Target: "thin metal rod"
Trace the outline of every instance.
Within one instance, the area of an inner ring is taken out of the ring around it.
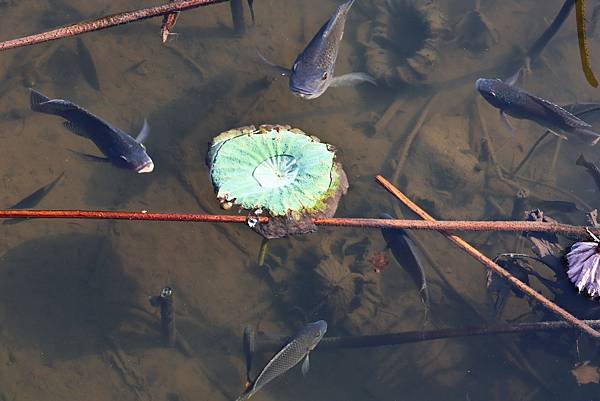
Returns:
[[[519,280],[507,271],[458,236],[446,231],[439,231],[445,236],[478,261],[509,282],[514,286],[526,294],[539,302],[546,308],[559,316],[566,321],[586,332],[591,336],[596,338],[600,338],[600,332],[595,330],[587,324],[539,293],[529,286]],[[435,219],[413,202],[392,184],[383,177],[378,174],[376,181],[403,203],[422,219],[433,222]]]
[[[588,230],[595,232],[600,230],[592,227],[575,226],[557,223],[534,222],[528,221],[424,221],[420,220],[386,219],[346,218],[319,218],[312,221],[319,226],[338,226],[372,228],[386,228],[445,231],[449,230],[456,231],[474,231],[478,232],[485,231],[524,232],[524,231],[547,232],[578,235],[586,235]]]
[[[317,218],[312,221],[318,226],[329,226],[367,228],[388,228],[445,231],[449,230],[460,231],[483,231],[522,232],[526,231],[541,232],[548,232],[575,235],[587,235],[588,231],[600,236],[600,229],[589,226],[575,226],[566,224],[543,222],[519,221],[431,221],[396,219],[344,218]],[[247,217],[242,215],[221,215],[178,213],[163,213],[112,211],[56,210],[0,210],[0,219],[12,219],[16,218],[37,219],[43,218],[52,219],[99,219],[189,222],[226,223],[247,223]],[[260,217],[259,222],[265,225],[269,221],[268,217]]]
[[[0,218],[38,218],[61,219],[101,219],[124,220],[174,221],[183,222],[235,223],[246,223],[247,216],[223,215],[195,214],[177,213],[159,213],[137,212],[107,211],[60,210],[0,210]],[[259,217],[259,223],[268,223],[268,217]]]
[[[549,232],[576,235],[587,235],[588,231],[600,235],[600,228],[545,222],[515,221],[431,221],[396,219],[344,218],[317,218],[312,221],[318,226],[335,226],[339,227],[412,229],[420,230],[491,231],[516,232],[532,231],[539,232]],[[11,219],[15,218],[38,219],[42,218],[55,219],[98,219],[191,222],[224,223],[246,223],[247,216],[176,213],[163,213],[112,211],[56,210],[0,210],[0,219]],[[268,217],[260,217],[259,222],[265,225],[269,221]]]
[[[141,20],[155,17],[174,12],[181,11],[203,6],[224,2],[230,0],[181,0],[181,1],[169,3],[164,5],[129,11],[102,17],[92,20],[84,21],[63,27],[58,28],[45,32],[6,41],[0,43],[0,51],[11,49],[78,35],[88,32],[100,30]]]
[[[450,328],[422,331],[412,331],[374,335],[338,337],[324,337],[315,350],[350,348],[359,348],[388,346],[434,340],[475,336],[505,334],[516,334],[526,332],[572,330],[574,326],[564,321],[548,321],[540,322],[495,325],[485,326],[469,326],[458,328]],[[280,339],[258,341],[256,346],[257,352],[274,352],[279,350],[289,337],[284,337]],[[583,322],[594,328],[600,328],[600,320],[584,320]]]

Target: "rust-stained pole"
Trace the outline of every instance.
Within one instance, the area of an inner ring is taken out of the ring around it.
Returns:
[[[183,0],[158,6],[124,12],[77,23],[45,32],[11,40],[0,42],[0,51],[11,49],[78,35],[88,32],[105,29],[111,27],[175,12],[182,11],[198,7],[224,2],[230,0]]]
[[[312,221],[318,226],[369,228],[388,228],[444,231],[448,230],[461,231],[488,231],[521,232],[527,231],[540,232],[548,232],[586,236],[588,231],[600,235],[600,229],[592,227],[578,226],[556,223],[524,221],[432,221],[393,219],[347,218],[317,218]],[[7,210],[0,210],[0,219],[21,218],[76,219],[103,219],[189,222],[227,223],[243,223],[247,222],[247,217],[242,215],[222,215],[179,213],[153,213],[149,212],[109,211],[61,210],[24,210],[11,209]],[[263,217],[258,221],[263,224],[268,223],[268,217]]]
[[[177,213],[155,213],[143,212],[101,211],[65,210],[0,210],[0,218],[38,218],[61,219],[102,219],[125,220],[167,221],[190,222],[229,223],[246,223],[247,217],[237,215],[219,215],[199,214]],[[258,222],[263,223],[268,223],[268,218],[264,217],[260,217]]]
[[[519,280],[503,268],[484,255],[457,235],[451,233],[446,231],[439,231],[441,233],[478,261],[509,282],[514,286],[532,298],[539,302],[549,310],[558,315],[563,319],[595,338],[600,338],[600,333],[587,324],[539,293],[529,286]],[[376,181],[420,217],[425,220],[433,222],[435,219],[413,202],[392,184],[383,177],[378,174]]]

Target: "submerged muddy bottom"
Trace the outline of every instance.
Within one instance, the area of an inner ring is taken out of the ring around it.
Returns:
[[[332,88],[315,101],[305,101],[290,95],[286,78],[274,78],[253,52],[255,44],[272,61],[289,66],[339,2],[256,0],[257,25],[242,37],[234,36],[228,3],[182,12],[167,47],[161,44],[159,18],[81,36],[95,62],[100,91],[91,86],[81,67],[75,38],[0,53],[0,126],[2,186],[0,201],[5,208],[65,172],[64,178],[37,207],[51,209],[105,209],[221,213],[203,160],[211,137],[230,128],[254,124],[289,124],[337,146],[351,187],[341,202],[336,216],[375,217],[382,211],[410,216],[372,178],[383,173],[432,215],[445,219],[510,219],[517,191],[526,189],[531,210],[557,200],[574,202],[581,211],[549,209],[545,212],[563,223],[583,224],[587,204],[596,207],[598,192],[591,178],[574,163],[581,152],[596,162],[593,148],[564,142],[556,152],[556,138],[547,139],[519,175],[524,178],[504,179],[499,169],[513,170],[543,130],[532,123],[512,120],[517,133],[508,132],[493,109],[474,92],[476,77],[508,77],[518,48],[527,49],[557,13],[562,1],[482,1],[478,11],[494,26],[486,51],[464,49],[461,17],[475,8],[472,0],[442,0],[435,2],[445,19],[436,44],[436,64],[421,86]],[[234,400],[244,389],[243,328],[250,324],[271,335],[289,334],[308,320],[328,319],[328,335],[368,334],[492,323],[517,318],[527,321],[555,318],[530,307],[525,298],[510,297],[500,317],[494,317],[483,268],[436,233],[415,233],[414,238],[427,247],[431,303],[429,318],[424,322],[423,304],[410,277],[391,256],[389,266],[378,273],[367,259],[386,247],[379,230],[323,229],[312,235],[272,240],[264,268],[257,265],[260,237],[244,226],[202,224],[41,220],[1,226],[0,279],[0,400],[129,399],[152,400]],[[297,367],[259,392],[254,399],[317,400],[573,400],[597,398],[597,383],[578,384],[570,369],[590,359],[592,368],[599,365],[596,344],[581,339],[578,356],[575,334],[510,335],[437,341],[384,348],[313,352],[309,376],[303,379]],[[29,112],[28,86],[53,97],[70,99],[128,132],[137,132],[146,117],[152,130],[146,145],[156,167],[152,174],[140,175],[78,158],[69,149],[96,154],[94,145],[64,130],[59,119]],[[593,102],[598,93],[587,85],[580,69],[574,19],[572,15],[519,86],[561,104]],[[2,40],[93,17],[149,5],[146,1],[93,1],[77,4],[64,1],[0,2]],[[360,0],[351,10],[335,73],[368,70],[359,28],[384,1]],[[168,285],[175,289],[177,328],[190,345],[190,354],[162,347],[158,311],[147,300]],[[529,252],[530,244],[514,234],[473,234],[463,236],[490,257],[502,252]],[[596,305],[572,294],[564,298],[564,308],[592,313]],[[409,148],[412,127],[425,106],[429,112]],[[589,40],[593,66],[600,66],[600,48],[594,39]],[[262,354],[254,363],[254,376],[271,356]],[[465,76],[464,80],[449,86],[442,83]],[[600,115],[585,119],[598,125]]]

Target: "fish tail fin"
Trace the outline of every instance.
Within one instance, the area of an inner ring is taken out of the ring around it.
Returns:
[[[587,160],[585,158],[583,154],[580,154],[576,161],[576,165],[581,166],[585,166],[587,164]]]
[[[52,100],[39,92],[33,89],[30,89],[30,106],[32,111],[45,112],[45,109],[42,104],[49,101]]]
[[[350,9],[355,2],[357,0],[350,0],[338,6],[338,10],[340,10],[344,13],[348,13]]]
[[[40,93],[30,88],[30,106],[32,111],[39,112],[47,114],[59,115],[63,112],[77,108],[77,106],[70,102],[65,100],[57,99],[51,99]]]
[[[586,128],[577,128],[575,132],[583,136],[587,137],[586,140],[589,140],[588,143],[591,147],[597,144],[600,140],[600,134],[590,129]]]
[[[252,391],[246,391],[238,397],[237,397],[235,401],[245,401],[249,399],[253,394]]]

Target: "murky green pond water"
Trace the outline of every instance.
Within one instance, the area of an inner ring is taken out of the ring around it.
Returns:
[[[522,56],[558,13],[562,0],[541,1],[395,0],[392,14],[382,0],[358,0],[350,12],[335,72],[368,71],[379,76],[379,86],[331,88],[317,100],[307,101],[290,95],[286,78],[276,76],[256,57],[255,46],[272,61],[289,66],[339,3],[331,0],[255,1],[256,24],[252,29],[244,3],[247,31],[242,37],[234,35],[228,3],[183,12],[166,47],[160,40],[161,17],[81,36],[95,63],[100,90],[93,89],[82,68],[75,38],[0,53],[0,207],[8,207],[65,171],[65,177],[37,207],[47,209],[97,209],[221,213],[208,177],[205,157],[209,141],[223,130],[251,124],[289,124],[337,146],[351,186],[336,216],[375,217],[382,211],[401,213],[396,201],[373,181],[381,173],[429,212],[442,219],[510,219],[519,189],[529,193],[527,209],[539,207],[563,223],[584,224],[584,212],[597,205],[598,191],[591,177],[574,163],[580,153],[597,162],[597,149],[547,137],[517,177],[507,178],[543,131],[538,125],[514,119],[515,133],[505,128],[496,111],[475,92],[474,81],[481,76],[505,78],[517,69]],[[177,223],[38,220],[0,227],[0,400],[233,400],[244,390],[242,331],[247,324],[273,335],[292,333],[307,320],[328,319],[328,335],[360,335],[554,318],[537,306],[511,294],[498,317],[485,286],[485,269],[438,234],[418,232],[413,237],[425,250],[432,309],[427,320],[414,282],[389,253],[390,266],[377,273],[369,260],[386,247],[379,230],[323,229],[314,234],[272,241],[264,268],[256,265],[261,238],[244,226]],[[600,400],[598,383],[578,385],[571,369],[588,360],[587,380],[597,381],[598,346],[573,332],[471,337],[378,348],[317,351],[311,355],[311,372],[303,379],[297,367],[255,395],[256,400]],[[28,86],[56,98],[69,99],[129,132],[137,132],[146,117],[153,129],[146,144],[156,166],[153,174],[138,174],[82,159],[69,150],[98,154],[92,143],[69,133],[55,117],[30,112]],[[573,14],[518,85],[558,104],[595,102],[600,94],[585,82],[579,61]],[[0,41],[81,20],[158,4],[146,1],[20,1],[0,1]],[[174,287],[177,328],[189,346],[187,353],[161,346],[159,311],[147,302],[166,285]],[[529,242],[513,234],[465,234],[465,238],[490,257],[502,252],[531,253]],[[560,304],[583,318],[599,317],[598,305],[571,291],[560,296]],[[594,26],[594,1],[589,2],[591,65],[600,69],[600,51]],[[271,356],[265,353],[254,361],[254,376]],[[531,285],[551,298],[553,294],[535,278]],[[552,278],[552,272],[540,265],[532,265],[541,276]],[[600,124],[600,115],[589,114],[587,122]],[[569,205],[547,203],[558,200],[575,203],[576,211]]]

